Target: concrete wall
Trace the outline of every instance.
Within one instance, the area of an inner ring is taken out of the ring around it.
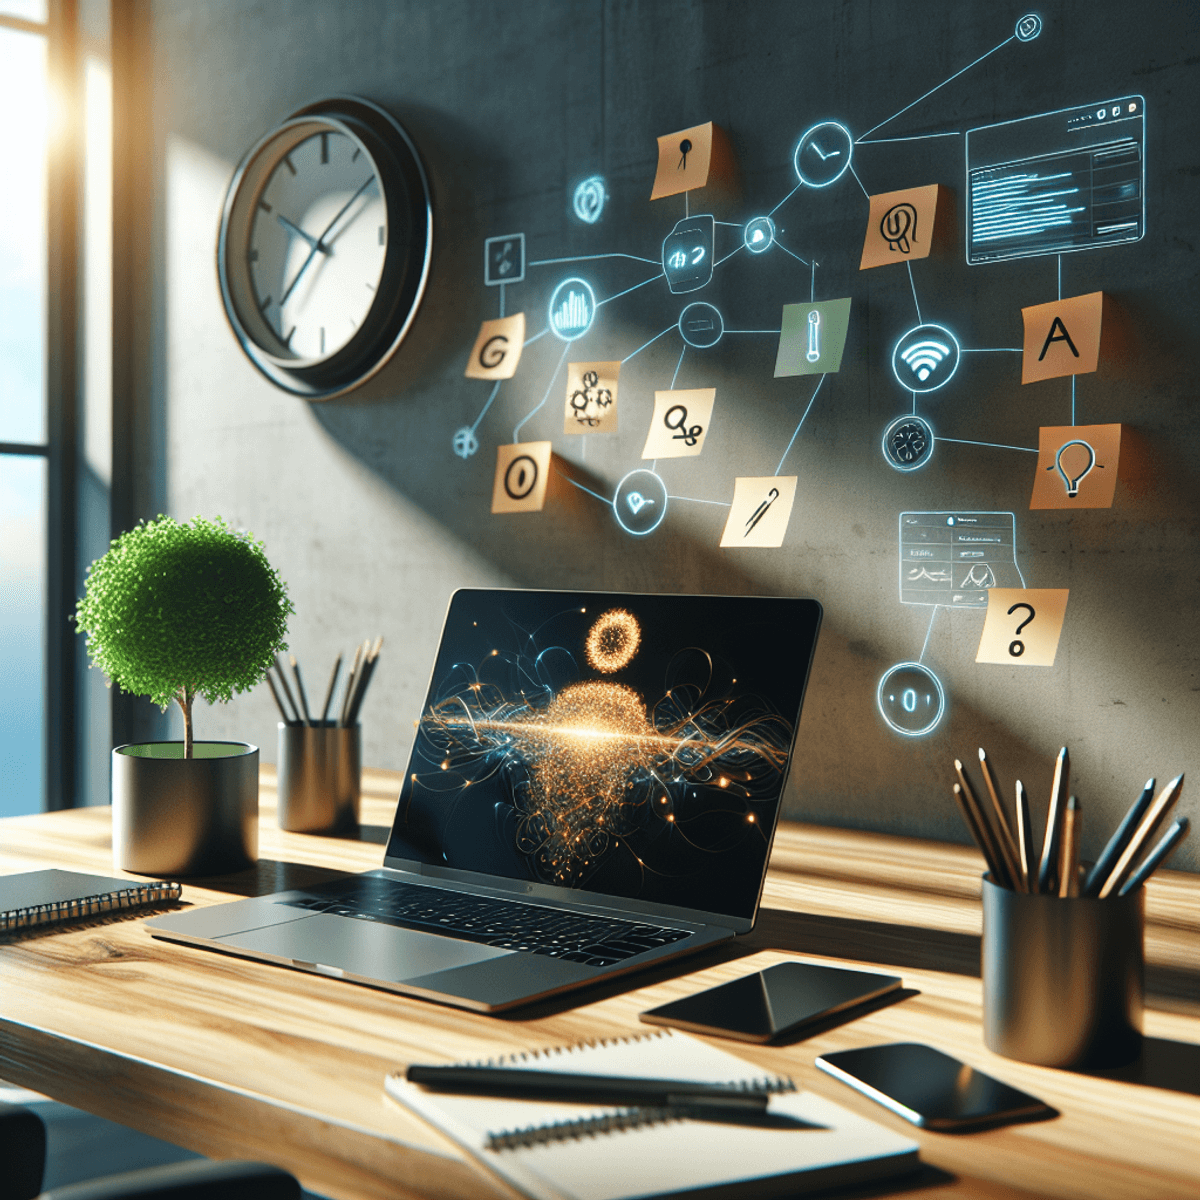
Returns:
[[[785,462],[800,484],[783,549],[735,552],[717,549],[735,475],[771,475],[813,393],[813,379],[773,379],[776,338],[742,335],[685,356],[676,387],[716,386],[718,413],[702,457],[659,464],[671,494],[682,496],[654,536],[630,539],[602,504],[581,493],[532,517],[489,514],[495,449],[550,388],[550,401],[522,430],[523,439],[549,438],[607,494],[638,461],[656,389],[669,387],[682,343],[671,333],[625,364],[620,434],[589,443],[561,434],[561,342],[536,341],[480,426],[481,451],[465,462],[451,452],[452,432],[476,419],[490,386],[462,378],[479,321],[498,310],[479,272],[483,237],[524,229],[531,259],[621,251],[652,259],[684,208],[681,196],[649,203],[657,135],[711,119],[729,130],[740,165],[741,193],[716,213],[735,223],[772,208],[796,184],[790,159],[800,133],[827,117],[864,132],[1009,37],[1018,12],[975,1],[714,3],[529,0],[511,4],[282,0],[165,0],[145,6],[148,188],[139,224],[148,249],[136,350],[149,425],[142,430],[139,511],[222,515],[264,539],[297,604],[289,641],[319,691],[336,651],[382,632],[387,644],[364,713],[366,762],[402,769],[449,593],[466,584],[816,595],[827,611],[785,806],[790,817],[966,841],[949,795],[951,760],[985,745],[1008,780],[1020,774],[1041,805],[1057,747],[1069,744],[1085,814],[1084,853],[1093,853],[1147,776],[1198,768],[1198,503],[1196,177],[1200,170],[1200,34],[1190,5],[1099,6],[1070,0],[1054,7],[1037,42],[1009,44],[879,133],[947,132],[1139,91],[1147,100],[1147,236],[1137,245],[1064,257],[1063,296],[1104,290],[1126,329],[1126,356],[1078,379],[1078,421],[1127,423],[1152,467],[1149,483],[1108,512],[1029,512],[1032,455],[949,443],[916,475],[893,472],[878,451],[883,427],[910,403],[887,367],[893,340],[913,322],[913,291],[901,267],[858,272],[868,204],[852,176],[825,192],[801,191],[775,214],[785,245],[819,264],[816,296],[854,298],[844,363],[826,382]],[[240,352],[222,313],[213,262],[218,213],[234,165],[260,135],[304,102],[343,92],[383,103],[410,128],[433,178],[437,242],[430,291],[408,342],[376,380],[342,400],[309,405],[266,384]],[[999,509],[1016,513],[1017,556],[1029,587],[1071,588],[1067,622],[1053,669],[975,665],[981,613],[904,607],[897,602],[897,513],[910,509]],[[959,193],[953,252],[912,267],[923,318],[951,323],[966,346],[1020,346],[1022,307],[1056,297],[1054,257],[968,268],[962,252],[962,137],[859,146],[854,164],[869,193],[939,182]],[[1039,425],[1070,423],[1070,381],[1020,386],[1016,355],[966,355],[959,379],[921,408],[945,437],[1036,447]],[[703,293],[737,329],[777,330],[782,304],[810,298],[810,271],[776,250],[731,260]],[[930,737],[906,740],[886,728],[875,707],[876,682],[890,665],[922,654],[948,690],[948,713]],[[587,359],[623,358],[674,320],[682,305],[659,281],[614,303],[579,349]],[[199,736],[249,738],[274,759],[275,711],[264,687],[224,708],[197,712]],[[533,268],[506,300],[539,331],[558,268]],[[570,216],[571,187],[592,172],[605,175],[611,201],[596,226]],[[614,259],[588,265],[596,291],[609,296],[655,273],[646,263]],[[1200,869],[1195,841],[1174,862]]]

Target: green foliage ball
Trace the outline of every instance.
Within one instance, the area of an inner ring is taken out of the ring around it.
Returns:
[[[214,522],[200,517],[182,524],[165,515],[141,524],[112,541],[110,549],[89,568],[84,597],[77,603],[76,624],[87,636],[87,648],[94,664],[128,693],[147,696],[164,709],[173,701],[201,694],[209,703],[224,702],[259,683],[284,644],[288,615],[294,612],[284,581],[266,559],[261,542],[234,532],[219,516]]]

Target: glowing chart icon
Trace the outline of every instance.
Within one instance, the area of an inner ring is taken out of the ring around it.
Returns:
[[[931,323],[920,325],[908,331],[897,342],[892,353],[892,370],[901,386],[914,392],[931,392],[944,386],[956,374],[961,356],[961,347],[956,337],[943,326]]]
[[[853,150],[853,139],[846,126],[834,121],[826,121],[814,125],[802,135],[794,153],[794,168],[801,183],[814,188],[826,187],[837,181],[849,169]]]
[[[902,662],[891,667],[880,680],[877,691],[877,706],[883,719],[892,730],[906,737],[920,737],[931,733],[941,721],[946,706],[944,689],[936,674],[923,665],[913,662]]]
[[[607,197],[603,176],[595,175],[579,183],[574,192],[572,206],[574,213],[578,219],[588,224],[594,224],[600,219]]]
[[[553,292],[548,308],[548,320],[550,328],[560,339],[568,342],[576,340],[588,332],[594,321],[596,304],[593,290],[586,281],[573,277],[560,282]]]
[[[695,302],[685,307],[680,315],[678,327],[683,340],[690,346],[703,349],[710,348],[719,342],[724,332],[723,318],[718,310],[710,304],[703,302]]]
[[[743,233],[743,244],[748,251],[754,254],[760,254],[766,251],[775,241],[775,224],[769,216],[761,216],[753,219],[744,226]]]
[[[614,514],[618,522],[625,531],[636,536],[641,536],[654,532],[665,516],[669,500],[666,488],[660,476],[648,469],[635,469],[627,474],[618,484],[612,503]]]
[[[924,418],[914,415],[904,415],[891,422],[883,433],[882,448],[885,461],[897,471],[908,472],[918,469],[929,462],[934,452],[935,440],[932,428]]]

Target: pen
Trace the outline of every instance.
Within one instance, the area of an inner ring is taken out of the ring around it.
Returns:
[[[1073,795],[1068,800],[1065,811],[1061,841],[1058,874],[1058,898],[1078,897],[1078,850],[1081,820],[1080,806],[1077,797]]]
[[[1022,781],[1016,780],[1016,809],[1019,865],[1024,882],[1026,892],[1036,891],[1036,880],[1032,844],[1032,832],[1028,796]]]
[[[1133,863],[1162,820],[1173,806],[1181,791],[1184,778],[1182,772],[1161,790],[1149,808],[1125,849],[1098,892],[1099,898],[1105,898],[1117,891],[1129,875]]]
[[[1180,817],[1172,825],[1168,831],[1119,891],[1118,896],[1124,896],[1141,886],[1173,850],[1177,844],[1187,836],[1190,826],[1188,817]]]
[[[1044,894],[1053,894],[1057,889],[1056,869],[1058,864],[1062,820],[1064,813],[1064,799],[1068,787],[1070,766],[1068,750],[1064,745],[1058,754],[1052,787],[1037,883],[1037,891]]]
[[[1027,890],[1023,884],[1017,850],[999,793],[999,785],[985,751],[979,747],[978,754],[980,766],[996,818],[996,838],[1012,881],[1014,890],[1021,892]]]
[[[1152,777],[1147,782],[1141,794],[1129,809],[1089,873],[1081,891],[1083,896],[1095,896],[1123,852],[1150,804],[1156,785],[1156,780]]]
[[[407,1080],[433,1090],[456,1093],[527,1099],[564,1100],[581,1103],[619,1106],[686,1107],[710,1107],[754,1112],[766,1110],[771,1092],[794,1091],[796,1086],[789,1080],[752,1089],[739,1085],[647,1078],[592,1075],[515,1068],[410,1065],[404,1074]]]
[[[984,856],[988,861],[994,878],[998,885],[1012,889],[1014,885],[1009,873],[1005,857],[1000,849],[986,812],[979,802],[961,761],[955,758],[954,765],[960,782],[965,803],[970,807],[979,833],[983,840]]]
[[[290,655],[290,663],[294,675],[301,706],[301,711],[305,726],[311,726],[312,722],[308,707],[306,695],[299,666],[295,655]]]

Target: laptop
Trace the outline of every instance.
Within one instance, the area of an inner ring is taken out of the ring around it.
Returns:
[[[464,589],[452,596],[381,868],[306,888],[158,917],[147,924],[154,936],[484,1012],[497,1012],[689,954],[749,931],[754,925],[822,613],[814,599]]]

